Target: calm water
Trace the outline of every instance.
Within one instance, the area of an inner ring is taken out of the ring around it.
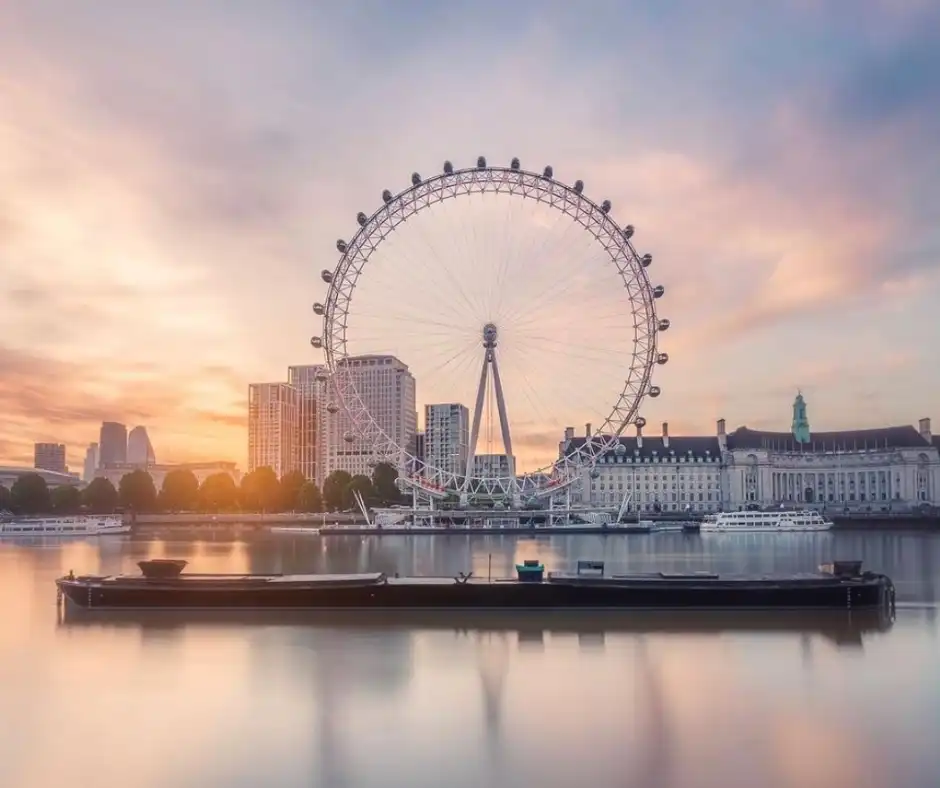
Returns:
[[[504,537],[334,538],[284,536],[247,542],[108,538],[97,541],[0,544],[0,784],[5,788],[41,788],[58,785],[151,788],[363,786],[584,786],[813,788],[936,788],[940,783],[940,661],[936,600],[940,554],[940,536],[868,534],[693,536],[672,535],[519,539]],[[322,624],[284,616],[275,621],[233,616],[66,617],[57,613],[53,578],[66,572],[130,572],[138,559],[158,556],[186,557],[194,571],[347,571],[373,569],[391,572],[509,574],[513,561],[535,556],[556,567],[579,558],[602,558],[617,568],[805,570],[836,557],[855,558],[894,577],[900,603],[894,621],[826,616],[624,614],[620,617],[500,617],[449,625],[443,621]]]

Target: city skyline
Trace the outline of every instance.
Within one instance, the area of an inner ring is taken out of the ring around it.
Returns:
[[[523,3],[499,10],[499,31],[491,26],[493,4],[415,11],[315,9],[277,2],[258,10],[188,9],[126,2],[103,11],[100,3],[63,20],[39,2],[7,3],[0,12],[0,42],[8,59],[0,89],[7,111],[0,123],[0,152],[10,184],[0,211],[7,274],[0,286],[0,412],[0,462],[29,464],[35,442],[66,443],[68,466],[78,469],[103,420],[146,425],[168,461],[233,459],[245,468],[248,383],[282,379],[285,367],[323,361],[307,342],[320,328],[309,307],[326,292],[318,271],[336,264],[335,240],[352,236],[356,211],[377,208],[382,188],[404,189],[413,170],[431,176],[446,159],[468,167],[479,154],[504,165],[515,155],[532,170],[551,163],[562,180],[585,179],[587,195],[612,201],[618,221],[636,224],[639,247],[655,256],[651,276],[668,290],[660,312],[673,323],[662,344],[672,360],[655,374],[664,395],[641,410],[650,423],[668,420],[675,434],[710,435],[716,418],[756,428],[787,429],[794,390],[807,394],[818,429],[857,428],[939,418],[940,350],[930,340],[938,283],[938,232],[930,209],[940,194],[935,139],[940,12],[926,4],[859,3],[850,20],[827,4],[795,2],[767,10],[731,2],[726,14],[702,7],[668,10],[638,3],[629,13],[629,49],[600,15]],[[419,413],[426,402],[471,402],[473,390],[421,394],[421,362],[400,346],[368,349],[395,353],[416,370]],[[521,425],[512,440],[550,450],[567,423]],[[360,113],[351,134],[346,114],[321,109],[348,100]],[[381,63],[381,77],[363,82],[355,74]],[[572,47],[591,79],[570,71]],[[487,57],[462,58],[480,47],[485,28]],[[409,57],[388,61],[405,39]],[[225,15],[227,36],[209,35]],[[447,40],[422,32],[448,28]],[[526,421],[510,404],[511,423]]]

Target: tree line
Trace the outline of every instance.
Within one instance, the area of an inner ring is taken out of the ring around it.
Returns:
[[[18,477],[9,490],[0,484],[0,511],[7,510],[23,515],[92,513],[109,514],[119,509],[142,513],[165,512],[197,512],[201,513],[254,512],[270,513],[291,511],[312,513],[356,509],[355,494],[359,492],[367,506],[387,506],[402,502],[402,496],[397,485],[398,471],[388,463],[377,463],[371,476],[351,475],[345,471],[335,471],[325,479],[322,491],[300,471],[292,471],[279,478],[269,466],[261,467],[244,475],[238,486],[229,474],[220,472],[206,477],[201,484],[190,469],[176,469],[167,473],[158,492],[150,474],[145,470],[135,470],[123,475],[116,489],[108,478],[94,478],[83,490],[70,486],[61,486],[50,489],[43,477],[36,473],[26,473]]]

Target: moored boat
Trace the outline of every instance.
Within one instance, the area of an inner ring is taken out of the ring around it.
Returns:
[[[701,525],[701,532],[795,532],[804,531],[809,532],[828,531],[833,527],[833,523],[814,510],[777,510],[757,511],[748,510],[744,511],[724,512],[707,515]]]
[[[124,523],[122,516],[81,515],[59,517],[14,519],[8,522],[0,522],[0,537],[79,536],[98,536],[112,534],[123,534],[131,532],[131,523]]]
[[[699,572],[688,573],[606,574],[603,562],[579,561],[576,572],[547,572],[537,561],[518,565],[516,578],[475,578],[472,572],[450,577],[399,577],[377,572],[355,574],[257,575],[182,574],[186,561],[153,560],[140,562],[142,575],[77,576],[72,573],[55,581],[62,599],[84,608],[219,608],[368,609],[482,609],[753,608],[851,608],[879,606],[893,599],[893,585],[887,576],[862,571],[860,562],[839,562],[815,572],[780,576],[723,575]]]

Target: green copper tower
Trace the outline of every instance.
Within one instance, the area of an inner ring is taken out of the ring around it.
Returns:
[[[793,404],[792,434],[796,442],[803,444],[810,443],[810,431],[807,413],[806,403],[801,392],[798,392]]]

